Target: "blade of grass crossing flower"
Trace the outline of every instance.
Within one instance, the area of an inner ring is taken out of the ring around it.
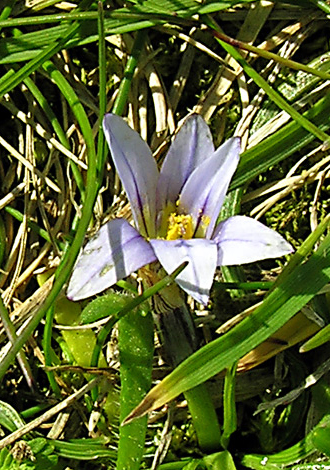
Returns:
[[[141,311],[134,311],[129,313],[119,321],[119,338],[120,380],[121,384],[120,399],[120,422],[139,403],[147,391],[150,389],[153,357],[153,320],[150,311],[146,315],[141,314]],[[121,426],[119,432],[118,456],[116,468],[119,470],[138,470],[143,455],[147,425],[147,416],[126,426]]]
[[[188,262],[183,262],[172,274],[165,277],[157,283],[144,291],[141,295],[137,296],[131,301],[130,301],[114,315],[107,322],[100,331],[98,336],[96,345],[93,352],[91,363],[91,367],[97,366],[99,358],[100,353],[105,342],[107,337],[111,331],[114,325],[122,318],[152,296],[171,283],[172,283],[175,278],[186,266]]]
[[[311,300],[330,279],[330,235],[327,235],[316,252],[311,256],[307,262],[296,267],[283,281],[279,279],[277,287],[272,291],[256,311],[223,336],[203,347],[183,362],[170,374],[151,390],[140,405],[127,417],[126,422],[131,420],[161,406],[185,391],[202,383],[231,365],[251,350],[271,336],[298,312],[305,304]]]
[[[136,33],[136,36],[131,53],[127,61],[122,79],[120,85],[117,98],[116,99],[112,111],[115,114],[121,115],[123,112],[127,102],[128,96],[129,91],[135,70],[138,63],[139,57],[146,40],[147,34],[147,30],[141,30]]]

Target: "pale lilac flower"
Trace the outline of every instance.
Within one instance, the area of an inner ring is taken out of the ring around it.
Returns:
[[[209,127],[199,115],[191,115],[177,134],[159,171],[150,149],[137,133],[129,127],[122,118],[110,113],[104,117],[103,127],[113,160],[130,202],[135,228],[127,220],[119,218],[106,223],[93,238],[89,240],[79,256],[68,287],[68,297],[74,300],[82,299],[101,292],[145,265],[158,260],[168,274],[185,261],[189,261],[187,266],[176,279],[178,285],[200,303],[206,304],[217,266],[242,264],[264,259],[278,257],[292,252],[292,247],[279,234],[253,219],[242,216],[234,216],[216,224],[229,184],[239,162],[240,142],[239,138],[231,138],[215,151]]]

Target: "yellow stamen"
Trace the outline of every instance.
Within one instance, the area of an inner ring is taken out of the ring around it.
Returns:
[[[167,240],[186,239],[191,239],[194,233],[192,215],[179,215],[175,213],[171,213],[168,219],[168,225],[166,237]]]
[[[203,227],[203,228],[207,228],[211,221],[210,216],[206,215],[203,215],[201,219]]]

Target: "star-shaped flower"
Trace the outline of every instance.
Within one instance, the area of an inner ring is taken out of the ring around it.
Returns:
[[[203,119],[196,114],[189,116],[177,134],[159,171],[150,149],[137,132],[131,129],[120,116],[109,114],[104,117],[103,127],[113,160],[130,203],[135,227],[123,218],[114,219],[102,226],[95,236],[89,240],[79,256],[70,281],[67,294],[73,300],[79,300],[101,292],[145,265],[158,260],[167,273],[171,273],[184,261],[190,262],[176,279],[178,285],[200,303],[206,304],[217,266],[242,264],[264,259],[278,257],[293,252],[292,247],[277,233],[254,219],[243,216],[234,216],[217,224],[217,219],[231,179],[239,162],[240,138],[232,138],[215,150],[209,128]]]

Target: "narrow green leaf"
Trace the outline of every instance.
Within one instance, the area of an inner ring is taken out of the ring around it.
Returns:
[[[330,341],[330,325],[327,325],[318,332],[310,339],[306,342],[300,347],[300,352],[307,352],[320,346],[324,344],[329,341]]]

